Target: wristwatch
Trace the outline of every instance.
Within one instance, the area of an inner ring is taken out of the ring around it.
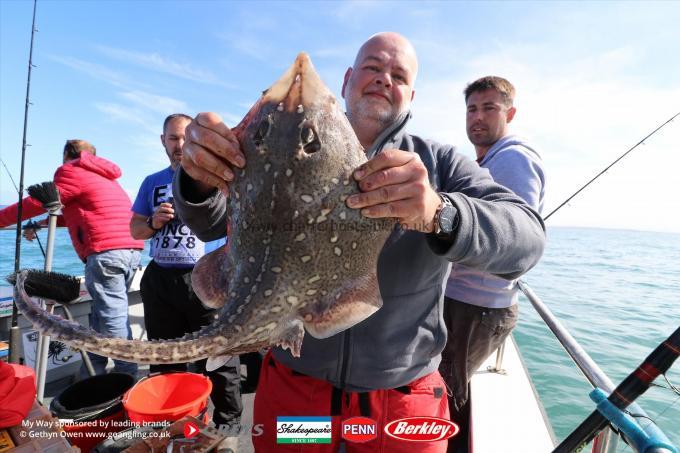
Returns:
[[[146,223],[148,227],[154,231],[158,231],[160,229],[153,226],[153,216],[148,216],[146,220]]]
[[[458,211],[453,205],[448,197],[440,193],[438,194],[441,199],[441,203],[437,209],[434,219],[434,234],[441,239],[451,239],[453,233],[458,225]]]

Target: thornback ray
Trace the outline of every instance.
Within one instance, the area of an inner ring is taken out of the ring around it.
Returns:
[[[212,363],[221,363],[219,357],[242,353],[277,345],[289,349],[294,356],[299,356],[305,331],[317,338],[326,338],[353,326],[375,313],[382,305],[376,273],[378,256],[395,223],[395,219],[369,219],[345,205],[346,198],[360,190],[351,173],[366,160],[365,153],[338,102],[316,73],[307,54],[300,53],[291,67],[255,104],[234,130],[248,164],[242,169],[235,168],[236,178],[229,186],[227,206],[229,239],[227,245],[201,258],[192,273],[192,287],[207,307],[219,308],[215,321],[198,331],[175,340],[142,341],[110,338],[42,311],[23,290],[23,279],[18,277],[15,292],[19,307],[39,330],[61,341],[98,354],[127,361],[150,364],[184,362],[213,357]]]

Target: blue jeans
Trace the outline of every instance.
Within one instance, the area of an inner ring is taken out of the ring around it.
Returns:
[[[99,333],[121,338],[132,339],[132,335],[128,318],[128,302],[127,293],[135,273],[140,263],[140,250],[119,249],[92,254],[87,257],[85,268],[85,280],[88,291],[92,298],[92,307],[90,318],[92,328]],[[93,365],[94,370],[97,375],[105,373],[108,358],[96,354],[88,353]],[[128,373],[136,376],[138,365],[134,363],[118,360],[114,360],[114,371]],[[82,376],[85,369],[81,369]]]

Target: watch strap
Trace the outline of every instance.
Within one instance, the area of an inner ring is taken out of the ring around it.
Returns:
[[[451,201],[447,196],[442,193],[438,193],[441,200],[441,203],[436,212],[434,220],[435,226],[434,224],[435,229],[434,233],[437,237],[444,238],[448,238],[456,229],[458,225],[458,221],[457,210]],[[440,219],[441,213],[448,207],[453,211],[454,215],[454,220],[452,226],[451,231],[444,232],[440,228]]]
[[[434,225],[434,234],[438,236],[441,232],[440,227],[440,221],[439,223],[441,212],[446,205],[446,202],[447,198],[440,193],[438,193],[439,199],[440,197],[441,202],[437,208],[433,221]]]
[[[154,231],[158,231],[160,229],[153,226],[153,216],[148,216],[146,220],[146,224],[150,229]]]

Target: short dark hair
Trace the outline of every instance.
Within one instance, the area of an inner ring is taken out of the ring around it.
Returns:
[[[501,77],[495,76],[487,76],[476,80],[472,83],[468,84],[464,91],[465,101],[467,104],[468,99],[472,93],[493,89],[500,93],[503,98],[505,104],[510,108],[513,104],[515,93],[515,88],[509,81]]]
[[[190,121],[194,120],[189,116],[183,113],[175,113],[166,117],[163,124],[163,134],[165,134],[165,131],[168,123],[172,120],[176,118],[183,118],[189,121]]]
[[[70,139],[72,140],[67,140],[64,146],[64,152],[67,158],[71,159],[75,159],[80,158],[81,152],[85,151],[90,153],[96,156],[96,150],[95,146],[84,140],[78,139]]]

